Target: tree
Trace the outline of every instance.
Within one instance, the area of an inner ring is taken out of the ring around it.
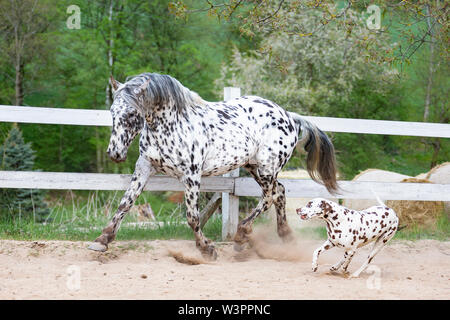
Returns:
[[[33,217],[38,221],[42,220],[44,216],[48,214],[48,210],[47,206],[43,200],[45,194],[42,190],[24,189],[0,189],[0,213],[4,216],[11,216],[16,219],[19,215],[22,218]],[[33,169],[34,165],[34,152],[31,148],[30,144],[24,142],[21,132],[17,125],[13,125],[4,143],[0,148],[0,170],[29,171]]]
[[[23,105],[24,94],[24,82],[26,66],[31,60],[36,58],[43,46],[43,40],[40,36],[49,27],[49,22],[52,17],[48,14],[53,10],[49,10],[47,1],[43,0],[0,0],[0,37],[4,39],[0,43],[4,47],[0,49],[6,52],[14,68],[15,100],[15,105]]]
[[[422,96],[418,97],[423,101],[423,106],[422,113],[424,122],[450,123],[450,110],[448,101],[449,95],[448,89],[450,80],[448,76],[450,73],[450,67],[446,60],[441,58],[445,53],[446,47],[435,41],[436,34],[440,30],[433,30],[433,37],[428,47],[424,47],[417,55],[417,61],[419,62],[414,75],[416,80],[417,92]],[[438,158],[444,144],[449,143],[445,139],[435,138],[423,138],[422,141],[425,145],[431,146],[433,150],[433,155],[430,162],[430,169],[438,164]]]

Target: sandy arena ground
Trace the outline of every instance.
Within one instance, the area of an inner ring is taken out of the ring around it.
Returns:
[[[324,253],[319,260],[319,269],[317,273],[311,272],[311,258],[313,252],[323,241],[298,239],[293,244],[284,244],[273,235],[274,229],[255,229],[253,248],[239,253],[235,252],[231,243],[218,243],[219,259],[213,262],[204,261],[196,250],[194,241],[177,240],[169,241],[140,241],[114,242],[107,253],[96,253],[86,249],[88,242],[44,241],[33,242],[0,240],[0,299],[448,299],[450,295],[450,242],[441,242],[433,240],[391,242],[374,260],[371,268],[357,279],[348,279],[339,274],[331,274],[327,269],[342,256],[343,252],[335,248]],[[358,251],[349,267],[351,272],[360,266],[367,254],[369,247]]]

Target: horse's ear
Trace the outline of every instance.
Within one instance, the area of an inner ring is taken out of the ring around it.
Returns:
[[[111,88],[112,86],[113,91],[116,91],[121,84],[121,83],[115,80],[111,74],[109,81],[110,79]]]

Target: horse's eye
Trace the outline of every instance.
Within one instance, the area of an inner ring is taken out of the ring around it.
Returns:
[[[121,117],[123,121],[128,122],[129,120],[129,114],[123,114],[125,115],[121,115],[123,116]]]

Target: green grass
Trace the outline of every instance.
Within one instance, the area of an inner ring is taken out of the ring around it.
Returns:
[[[0,239],[29,240],[55,240],[92,241],[100,235],[102,230],[110,221],[117,207],[120,200],[121,193],[100,191],[100,192],[80,193],[76,194],[68,193],[64,196],[60,194],[51,201],[51,211],[44,223],[39,223],[29,219],[5,217],[0,217]],[[168,202],[164,193],[144,193],[136,204],[150,203],[154,211],[156,221],[162,224],[149,227],[131,225],[140,221],[138,214],[128,214],[125,218],[115,240],[121,240],[194,239],[193,232],[186,222],[184,206]],[[431,228],[425,228],[418,226],[411,226],[396,233],[394,239],[408,240],[433,239],[444,241],[450,241],[450,223],[447,215],[443,212],[437,221],[435,226]],[[213,215],[203,229],[206,236],[214,241],[220,240],[222,225],[220,215]],[[326,227],[318,227],[310,228],[306,227],[296,230],[298,234],[308,238],[317,239],[326,239]],[[272,220],[265,214],[261,214],[255,222],[255,226],[268,223]]]
[[[99,220],[84,229],[68,223],[58,224],[52,223],[46,224],[38,223],[31,220],[2,220],[0,223],[0,239],[29,240],[59,240],[82,241],[92,241],[101,234],[101,229],[107,225]],[[166,239],[186,239],[193,240],[194,236],[190,227],[186,224],[184,219],[174,220],[166,220],[162,226],[157,226],[153,228],[146,227],[128,226],[124,223],[119,230],[116,240],[143,240]],[[204,227],[204,232],[207,237],[215,241],[220,239],[222,225],[220,217],[212,217]]]
[[[43,223],[36,222],[31,219],[4,217],[0,218],[0,239],[29,240],[55,240],[92,241],[100,235],[102,230],[111,220],[120,200],[121,192],[91,192],[86,194],[80,193],[63,197],[59,196],[56,200],[51,201],[50,214],[45,218]],[[137,204],[150,203],[154,212],[157,224],[151,226],[142,226],[130,225],[142,222],[150,222],[150,220],[141,221],[137,213],[130,213],[124,218],[116,238],[118,240],[142,240],[165,239],[194,239],[193,232],[186,222],[183,206],[171,203],[166,200],[163,193],[142,194]],[[205,235],[213,240],[220,239],[222,226],[220,216],[213,215],[204,228]]]
[[[313,239],[323,239],[323,240],[327,239],[327,234],[326,227],[324,226],[321,226],[317,227],[306,227],[295,230],[297,231],[295,232],[303,237]]]
[[[411,240],[429,239],[433,239],[443,241],[450,241],[450,221],[447,214],[443,212],[439,217],[436,222],[435,226],[430,228],[426,228],[416,225],[410,226],[407,228],[401,230],[395,235],[394,239]]]

